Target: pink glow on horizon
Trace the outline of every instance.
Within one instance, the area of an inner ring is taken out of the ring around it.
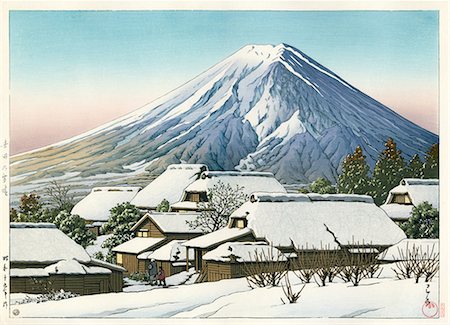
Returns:
[[[100,91],[81,89],[76,90],[72,89],[71,93],[64,92],[64,96],[57,97],[57,99],[44,91],[25,95],[23,91],[11,96],[11,155],[17,154],[58,142],[80,134],[102,125],[147,104],[169,90],[168,84],[156,89],[149,86],[142,89],[126,89],[126,96],[123,89],[119,90],[115,87],[107,87]],[[406,118],[419,125],[433,132],[438,134],[438,104],[437,95],[433,88],[427,89],[422,87],[395,89],[395,93],[388,89],[366,89],[360,89]]]

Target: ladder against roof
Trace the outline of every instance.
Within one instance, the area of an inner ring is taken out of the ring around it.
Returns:
[[[199,283],[206,282],[208,281],[207,276],[208,274],[207,265],[204,265],[204,266],[200,272],[200,274],[196,280],[195,283]]]

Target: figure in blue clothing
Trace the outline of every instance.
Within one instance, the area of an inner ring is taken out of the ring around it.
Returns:
[[[157,278],[158,272],[156,263],[155,259],[151,259],[149,264],[148,267],[149,283],[152,285],[156,285],[157,283]]]

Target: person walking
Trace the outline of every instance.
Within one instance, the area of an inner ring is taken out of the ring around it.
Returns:
[[[165,280],[166,278],[165,273],[161,265],[159,268],[158,277],[159,285],[163,285],[164,287],[168,286],[166,284],[166,280]]]
[[[157,284],[157,278],[158,272],[156,263],[155,259],[151,259],[151,260],[148,267],[149,282],[152,286],[156,284]]]

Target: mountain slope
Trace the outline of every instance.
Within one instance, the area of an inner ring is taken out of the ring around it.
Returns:
[[[93,185],[130,182],[149,172],[156,174],[161,173],[168,164],[182,162],[207,164],[212,170],[247,170],[272,171],[280,181],[287,183],[309,182],[322,175],[335,181],[342,158],[360,144],[372,166],[386,139],[393,136],[406,158],[418,153],[423,154],[430,145],[438,141],[436,135],[416,125],[350,85],[338,76],[298,50],[286,44],[273,45],[248,45],[182,86],[144,107],[121,118],[82,135],[51,146],[12,157],[13,193],[39,188],[52,179],[74,184],[81,188]]]

